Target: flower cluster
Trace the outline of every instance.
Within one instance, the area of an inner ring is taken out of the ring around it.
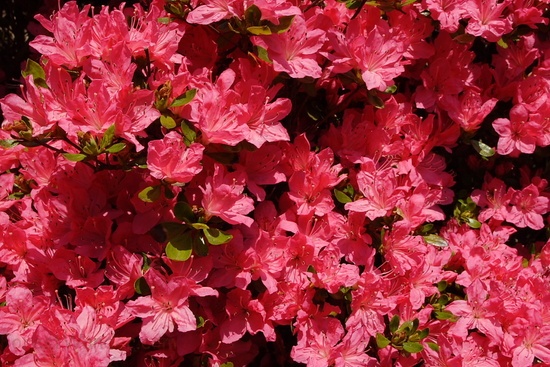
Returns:
[[[326,367],[453,366],[522,367],[550,364],[550,170],[547,162],[550,152],[550,0],[323,0],[152,0],[130,7],[96,9],[69,1],[51,17],[36,16],[45,30],[30,45],[42,55],[39,62],[29,60],[23,73],[21,93],[0,99],[4,119],[0,133],[0,357],[2,366],[297,366]]]

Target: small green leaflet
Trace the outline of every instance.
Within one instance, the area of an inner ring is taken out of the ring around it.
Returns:
[[[471,143],[475,150],[485,159],[491,157],[496,153],[495,149],[492,148],[480,140],[471,140]]]
[[[145,188],[141,191],[138,193],[138,197],[144,202],[150,203],[154,202],[160,198],[161,194],[161,190],[160,186],[156,185],[158,186],[150,186]]]
[[[416,353],[420,352],[424,349],[422,345],[418,342],[404,342],[403,344],[403,348],[406,352],[411,353]]]
[[[170,239],[165,249],[165,253],[169,259],[177,261],[186,261],[191,257],[193,249],[193,239],[190,231],[187,231]]]
[[[172,117],[168,115],[161,115],[160,119],[161,125],[167,129],[172,129],[176,127],[177,126],[176,122],[173,117]]]
[[[66,159],[70,161],[77,162],[85,160],[87,157],[87,155],[85,154],[79,154],[67,153],[63,153],[63,155]]]
[[[386,338],[383,334],[379,333],[377,333],[376,336],[376,343],[378,347],[378,348],[382,349],[388,346],[391,342],[390,340]]]
[[[448,242],[443,238],[435,234],[430,234],[423,237],[425,241],[425,242],[436,247],[443,248],[445,248],[449,246]]]
[[[46,81],[45,82],[46,77],[44,69],[36,62],[28,58],[25,70],[22,71],[22,76],[25,77],[32,75],[35,84],[41,87],[48,88]]]
[[[183,94],[174,99],[174,100],[169,107],[178,107],[183,106],[190,102],[195,96],[197,92],[197,88],[194,88],[187,91]]]
[[[208,242],[212,245],[221,245],[226,243],[232,240],[233,236],[215,228],[204,228],[203,232]]]

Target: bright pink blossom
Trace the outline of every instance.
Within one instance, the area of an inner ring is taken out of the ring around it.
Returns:
[[[537,125],[529,120],[529,113],[523,105],[515,105],[510,112],[510,119],[504,118],[496,119],[493,123],[493,127],[499,135],[499,139],[497,147],[497,152],[502,155],[506,155],[510,154],[516,157],[520,152],[529,154],[534,152],[536,146],[537,134]]]
[[[464,9],[467,15],[465,16],[470,18],[466,30],[466,32],[475,36],[480,36],[486,39],[490,42],[497,42],[503,35],[512,31],[512,25],[510,19],[502,14],[506,8],[511,2],[511,0],[506,0],[502,2],[498,2],[497,0],[470,0],[465,2]]]
[[[147,164],[152,176],[158,179],[165,180],[171,183],[176,183],[180,184],[189,182],[197,174],[202,170],[201,162],[204,148],[202,144],[193,143],[188,147],[185,146],[182,136],[176,132],[172,131],[164,136],[163,140],[155,140],[150,142],[148,146]]]
[[[546,214],[550,209],[550,198],[543,196],[541,196],[537,187],[532,184],[515,193],[511,202],[512,205],[506,218],[507,221],[516,225],[521,228],[528,227],[536,230],[544,228],[544,224],[542,215]]]
[[[227,294],[226,311],[228,318],[220,326],[220,331],[223,343],[231,343],[237,341],[247,332],[253,335],[262,331],[268,340],[273,339],[274,335],[274,331],[272,326],[266,323],[266,315],[263,305],[257,300],[252,298],[249,291],[236,288],[231,291]]]
[[[369,16],[374,17],[378,10],[369,10],[368,15],[351,21],[345,33],[335,32],[329,33],[329,40],[336,53],[329,53],[325,55],[333,64],[332,73],[345,73],[353,69],[357,69],[367,88],[385,91],[387,87],[393,85],[393,80],[404,71],[403,55],[406,50],[407,45],[393,34],[386,23],[379,22],[374,26],[365,27],[362,23],[370,21]]]
[[[251,38],[254,44],[268,50],[268,54],[273,63],[274,70],[281,72],[286,72],[290,77],[297,78],[311,77],[318,78],[321,76],[321,68],[316,60],[318,51],[323,45],[325,38],[325,32],[321,29],[315,29],[313,24],[304,20],[302,16],[296,16],[289,30],[280,34],[274,34],[266,36],[256,36]]]
[[[245,176],[243,172],[239,172],[227,173],[222,165],[216,164],[214,167],[214,173],[205,180],[205,185],[201,189],[203,193],[203,197],[201,202],[205,212],[206,219],[209,220],[212,216],[217,216],[231,224],[235,224],[242,223],[249,226],[253,223],[253,219],[245,215],[249,213],[254,209],[253,200],[243,194],[245,181]]]
[[[195,317],[189,306],[188,297],[190,293],[188,288],[182,278],[175,278],[167,279],[160,274],[155,269],[150,269],[144,276],[151,290],[151,296],[140,297],[136,300],[127,302],[127,306],[131,313],[136,316],[142,318],[143,322],[139,336],[141,341],[146,344],[153,344],[159,340],[165,333],[174,331],[176,327],[178,331],[183,332],[195,330],[197,326],[197,322]]]
[[[6,306],[0,308],[0,318],[3,320],[0,323],[0,334],[7,335],[8,346],[11,352],[18,356],[22,355],[31,347],[33,335],[36,329],[41,323],[42,314],[46,311],[49,306],[47,300],[44,296],[39,296],[33,297],[31,291],[24,287],[14,287],[9,290],[6,295]]]
[[[49,36],[41,35],[37,36],[31,43],[32,47],[42,54],[46,56],[54,63],[59,66],[63,65],[71,69],[81,66],[86,57],[90,56],[91,52],[90,42],[92,34],[91,29],[92,22],[88,15],[90,11],[90,5],[86,6],[80,11],[75,1],[70,1],[63,6],[54,16],[51,20],[47,19],[41,15],[37,17],[43,27],[53,34],[53,38]]]

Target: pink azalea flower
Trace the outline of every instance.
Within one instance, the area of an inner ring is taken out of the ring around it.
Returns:
[[[236,145],[240,142],[248,137],[250,133],[250,129],[245,121],[240,121],[237,117],[236,109],[235,105],[238,100],[238,95],[231,87],[235,81],[236,73],[232,70],[227,68],[218,78],[214,85],[209,83],[204,85],[199,89],[195,98],[190,105],[191,107],[190,120],[195,123],[202,133],[202,141],[205,145],[209,143],[216,143],[230,145]]]
[[[247,332],[253,335],[262,331],[268,340],[274,338],[274,330],[266,321],[266,314],[263,306],[257,299],[251,299],[251,295],[249,291],[236,288],[232,290],[227,294],[226,305],[226,311],[228,318],[220,326],[221,339],[223,343],[231,343],[237,341]]]
[[[4,115],[5,120],[1,127],[6,130],[19,129],[21,124],[20,120],[24,117],[28,118],[32,129],[33,136],[37,136],[51,131],[59,121],[61,121],[67,117],[67,113],[63,108],[55,99],[50,89],[40,87],[36,85],[32,76],[25,77],[25,89],[22,94],[23,98],[11,93],[0,101],[0,106]]]
[[[505,183],[501,180],[497,178],[493,178],[488,175],[487,174],[482,190],[474,190],[471,196],[473,201],[482,208],[482,209],[478,217],[479,220],[484,222],[492,218],[499,220],[504,221],[508,214],[507,208],[512,198],[513,193],[513,189],[507,189]]]
[[[265,191],[260,185],[272,185],[286,181],[286,176],[284,173],[282,161],[283,159],[283,152],[279,146],[274,144],[264,144],[259,149],[252,151],[245,150],[241,152],[239,163],[235,165],[235,169],[245,171],[247,175],[247,184],[248,190],[254,194],[258,201],[264,201],[266,195]]]
[[[508,48],[497,48],[498,54],[493,56],[492,62],[495,68],[495,76],[497,81],[505,81],[509,83],[517,78],[522,76],[522,74],[536,59],[540,57],[540,50],[534,46],[536,37],[533,35],[527,35],[520,38],[518,42],[511,43]]]
[[[71,69],[81,66],[85,58],[91,55],[91,50],[90,43],[92,34],[91,29],[92,22],[88,15],[90,11],[90,5],[86,6],[80,11],[76,2],[71,1],[66,3],[60,11],[56,13],[51,20],[47,19],[41,15],[37,16],[38,21],[50,32],[53,33],[54,38],[43,35],[39,35],[31,42],[31,46],[50,60],[57,65],[64,65]]]
[[[245,139],[259,148],[266,142],[286,141],[290,140],[287,130],[283,126],[279,121],[287,116],[291,109],[292,105],[289,99],[284,98],[280,98],[268,104],[269,99],[265,88],[259,85],[250,86],[250,90],[244,92],[242,96],[244,103],[237,104],[235,107],[236,117],[240,123],[246,123],[250,130],[249,134]]]
[[[464,339],[468,335],[468,330],[476,328],[488,336],[495,342],[500,342],[503,336],[502,328],[497,318],[498,306],[501,300],[494,298],[489,298],[489,294],[485,286],[481,280],[475,279],[467,288],[466,292],[468,296],[468,300],[456,300],[449,304],[445,309],[457,316],[460,316],[459,320],[451,326],[450,333]]]
[[[147,163],[148,168],[151,172],[151,176],[161,180],[166,180],[167,182],[181,184],[189,182],[197,174],[202,170],[201,162],[204,148],[202,144],[193,143],[188,147],[185,146],[182,136],[175,131],[172,131],[165,135],[162,140],[156,140],[149,142],[148,148]]]
[[[197,323],[195,316],[189,307],[188,298],[190,292],[184,281],[184,278],[176,278],[166,279],[154,269],[149,269],[145,276],[152,293],[150,296],[140,297],[133,301],[128,301],[126,305],[131,313],[136,316],[142,318],[143,322],[139,336],[142,343],[151,345],[158,341],[164,334],[173,332],[176,325],[178,331],[183,332],[194,330],[196,329]]]
[[[352,291],[353,299],[351,305],[352,312],[346,323],[346,328],[349,330],[353,329],[359,331],[365,340],[379,332],[383,333],[385,327],[384,322],[384,317],[395,305],[395,301],[394,297],[389,297],[389,282],[377,274],[365,271],[361,276],[356,289]]]
[[[322,70],[316,60],[318,51],[323,45],[325,38],[325,32],[321,29],[314,29],[313,24],[305,21],[303,17],[296,16],[289,30],[280,34],[274,34],[266,36],[258,36],[252,37],[252,42],[256,45],[268,50],[268,54],[273,63],[273,67],[275,71],[288,73],[291,78],[302,78],[306,77],[319,78]]]
[[[118,245],[112,248],[109,252],[105,272],[105,276],[113,283],[119,287],[117,291],[121,299],[130,298],[135,292],[134,285],[136,280],[142,276],[142,270],[143,257],[130,253],[127,249],[122,246]]]
[[[459,26],[459,21],[467,14],[464,8],[464,2],[460,0],[423,0],[423,4],[430,12],[431,17],[439,21],[441,29],[453,33],[457,31]]]
[[[372,20],[359,17],[351,21],[345,34],[334,32],[329,33],[329,40],[336,53],[323,54],[333,62],[332,73],[345,73],[350,70],[358,69],[367,88],[385,91],[387,87],[393,85],[393,79],[404,71],[403,55],[407,47],[405,43],[393,34],[385,22],[379,22],[372,26],[366,27],[362,22],[367,22]],[[368,16],[374,16],[378,10],[369,10]]]
[[[498,100],[495,98],[485,100],[481,97],[480,93],[472,89],[467,89],[460,97],[448,95],[442,97],[441,104],[448,112],[449,116],[452,120],[460,125],[462,129],[468,132],[473,132],[479,129],[480,126],[487,115],[492,111]]]
[[[224,19],[228,19],[234,17],[240,18],[243,13],[242,4],[234,0],[202,0],[202,4],[196,7],[188,14],[186,19],[189,23],[207,25]]]
[[[44,296],[39,296],[33,297],[31,291],[24,287],[12,287],[6,294],[6,306],[0,308],[0,335],[7,335],[8,345],[10,351],[16,355],[20,356],[24,354],[32,344],[32,338],[35,331],[41,323],[41,317],[48,307],[48,302]]]
[[[357,174],[357,183],[359,190],[364,196],[364,198],[345,204],[345,209],[357,212],[365,212],[367,217],[372,220],[377,218],[386,216],[396,205],[399,200],[403,197],[404,188],[397,186],[397,179],[396,174],[392,168],[377,169],[373,160],[364,160],[361,166],[361,170]]]
[[[213,175],[206,178],[204,187],[200,187],[203,194],[201,202],[204,209],[206,220],[209,220],[212,216],[217,216],[223,220],[231,224],[237,224],[241,223],[250,226],[255,221],[251,218],[245,215],[249,213],[254,209],[253,200],[243,194],[245,182],[245,176],[243,172],[239,172],[227,173],[222,165],[215,163]]]
[[[73,250],[69,250],[65,248],[61,248],[55,252],[55,254],[51,260],[50,267],[53,274],[59,279],[65,281],[67,285],[74,288],[82,286],[95,287],[99,286],[104,280],[104,276],[103,271],[98,268],[100,264],[93,261],[90,258],[76,254]]]
[[[529,112],[522,104],[514,106],[510,112],[510,119],[504,118],[496,119],[493,123],[493,127],[499,135],[497,148],[497,152],[502,155],[518,156],[520,152],[529,154],[534,152],[538,133],[537,129],[537,125],[529,120]]]
[[[508,17],[505,18],[501,15],[511,2],[511,0],[506,0],[502,2],[498,2],[497,0],[470,0],[465,3],[464,7],[467,17],[470,17],[466,31],[466,32],[475,36],[480,36],[491,42],[497,42],[503,35],[512,31],[512,23]]]
[[[334,363],[334,367],[375,367],[379,365],[379,362],[374,358],[365,353],[366,347],[367,349],[368,340],[364,338],[362,333],[351,328],[346,334],[340,343],[333,349]]]
[[[550,326],[542,320],[538,310],[531,309],[527,309],[523,317],[517,319],[515,323],[510,328],[509,333],[505,333],[505,340],[504,344],[506,349],[512,352],[512,367],[525,367],[532,366],[535,357],[539,359],[546,364],[550,363],[550,333]]]
[[[521,228],[529,227],[530,228],[536,230],[542,229],[544,226],[543,215],[550,211],[550,198],[540,195],[539,191],[535,185],[531,184],[530,185],[516,192],[513,197],[511,203],[512,205],[506,218],[507,221],[516,225]]]

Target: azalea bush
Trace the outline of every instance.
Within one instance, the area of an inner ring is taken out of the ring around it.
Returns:
[[[21,92],[0,99],[4,119],[0,133],[0,359],[2,366],[373,366],[540,366],[550,364],[550,164],[550,0],[295,1],[154,0],[130,6],[93,8],[68,2],[50,17],[36,16],[45,31],[30,44],[42,56],[38,62],[29,60],[23,71]]]

